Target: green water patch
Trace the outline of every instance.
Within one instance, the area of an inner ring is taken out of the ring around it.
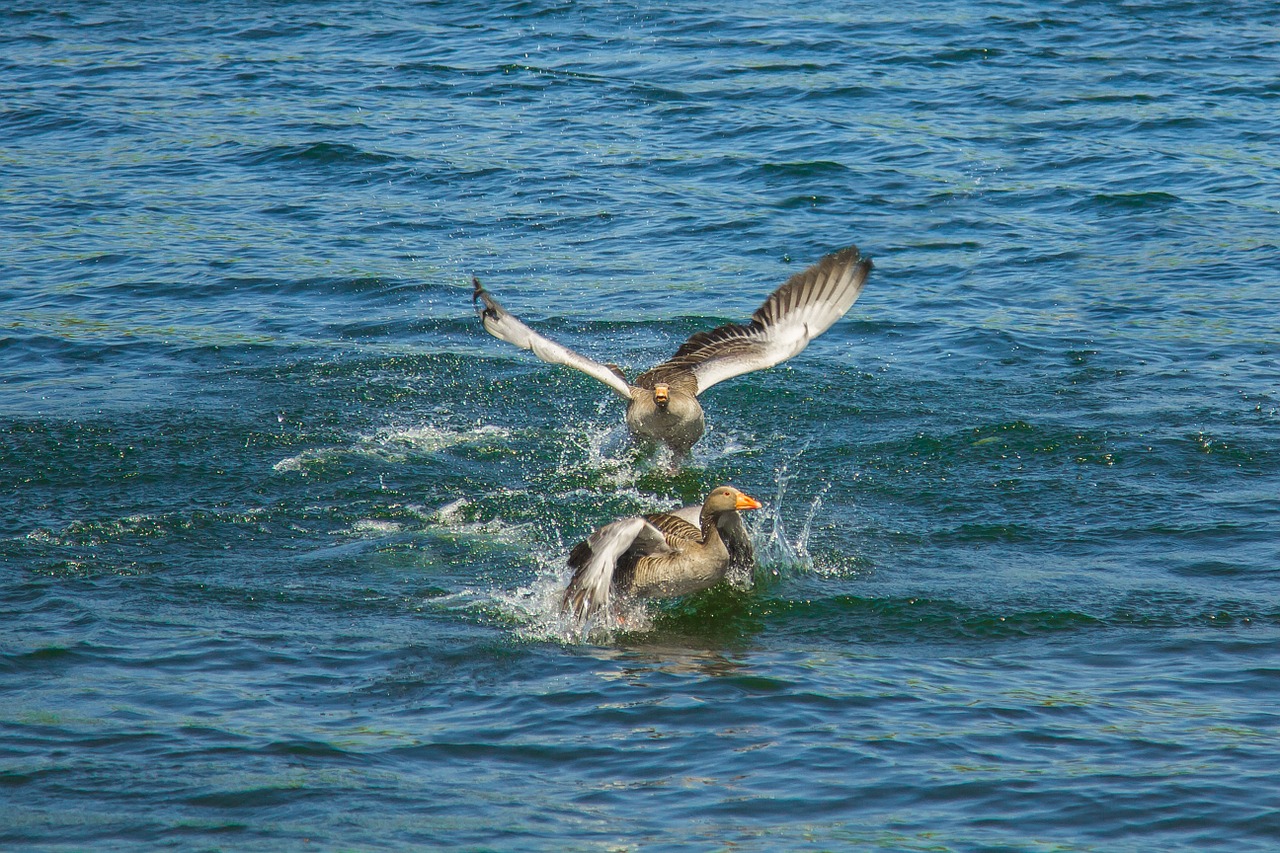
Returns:
[[[651,629],[645,632],[644,638],[658,642],[671,641],[680,638],[696,639],[701,642],[730,645],[748,642],[763,631],[766,623],[759,610],[758,593],[753,590],[739,588],[726,584],[721,584],[713,589],[669,603],[658,604],[653,609],[655,614]],[[625,643],[629,636],[625,634],[619,640]]]
[[[1077,611],[1009,606],[1002,608],[979,608],[953,600],[921,597],[868,598],[843,594],[803,600],[775,600],[768,605],[770,624],[787,633],[799,634],[836,632],[852,640],[877,643],[994,640],[1072,634],[1102,628],[1106,623],[1098,617]]]
[[[1160,191],[1147,191],[1141,192],[1097,193],[1091,196],[1092,203],[1098,207],[1119,210],[1162,210],[1177,204],[1182,201],[1179,197],[1171,193]]]

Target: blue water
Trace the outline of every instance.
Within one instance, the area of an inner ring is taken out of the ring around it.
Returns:
[[[31,3],[0,10],[0,738],[0,848],[7,850],[636,850],[1239,851],[1280,849],[1275,773],[1280,764],[1280,248],[1280,14],[1267,2],[673,3]],[[519,317],[568,345],[636,372],[666,357],[692,331],[746,318],[773,287],[826,252],[855,242],[877,265],[852,313],[791,363],[716,386],[704,398],[710,431],[680,472],[631,448],[610,391],[488,337],[471,313],[469,276],[477,273]],[[555,613],[569,548],[599,523],[692,500],[728,481],[766,502],[751,524],[762,559],[754,584],[645,608],[621,627],[577,633]]]

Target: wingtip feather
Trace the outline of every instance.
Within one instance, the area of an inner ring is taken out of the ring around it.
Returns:
[[[495,317],[499,308],[491,295],[482,285],[477,277],[473,276],[473,292],[472,297],[473,307],[482,319],[486,316]]]

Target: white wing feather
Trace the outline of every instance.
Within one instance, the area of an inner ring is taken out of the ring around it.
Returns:
[[[478,280],[473,279],[474,287],[473,302],[482,301],[484,306],[478,313],[486,330],[493,336],[523,349],[527,349],[544,362],[571,367],[595,378],[609,387],[626,400],[631,400],[631,386],[609,367],[577,353],[535,332],[505,310],[490,293],[481,286]]]
[[[572,609],[580,619],[609,604],[611,587],[618,559],[631,548],[638,548],[650,554],[669,553],[670,549],[662,532],[641,517],[628,517],[600,527],[583,544],[591,551],[586,560],[577,567],[563,598],[563,609]]]

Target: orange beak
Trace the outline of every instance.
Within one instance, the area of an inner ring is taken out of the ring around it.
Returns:
[[[660,405],[667,405],[669,398],[669,386],[664,383],[657,383],[654,388],[654,393],[655,401]]]
[[[740,510],[747,510],[758,509],[762,507],[761,503],[755,499],[744,493],[739,492],[735,504],[735,509]]]

